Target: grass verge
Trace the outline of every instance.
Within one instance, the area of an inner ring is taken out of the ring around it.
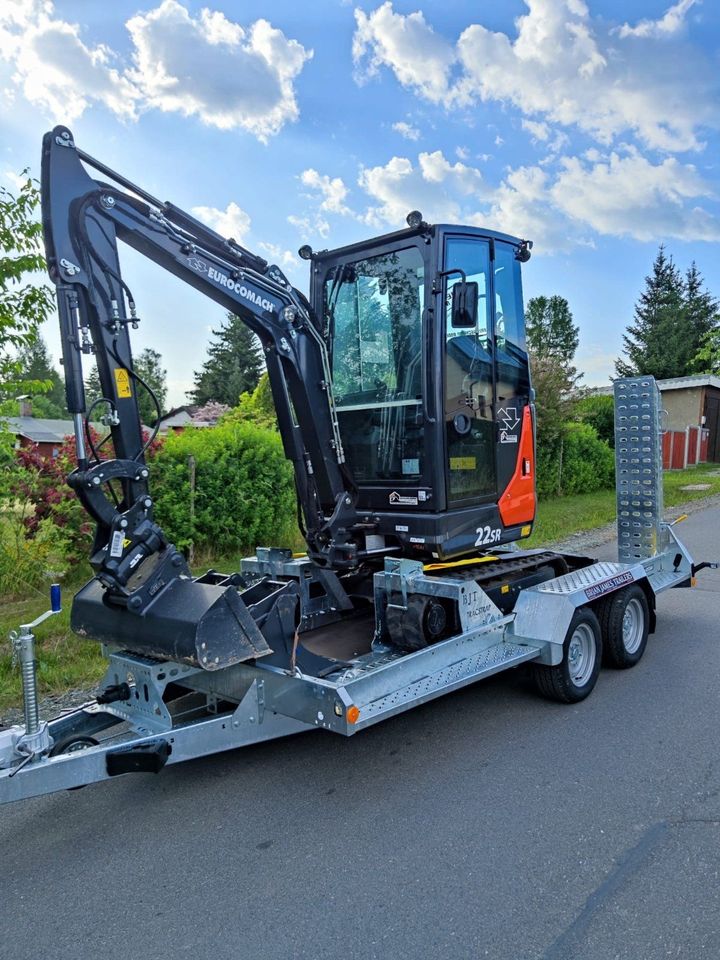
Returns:
[[[64,611],[47,622],[37,630],[40,692],[42,696],[60,694],[72,689],[88,688],[99,682],[104,672],[105,662],[99,653],[99,644],[78,637],[69,630],[70,601],[73,594],[89,575],[89,569],[87,575],[77,575],[64,585]],[[602,526],[615,519],[615,492],[610,490],[541,502],[533,535],[523,544],[535,547]],[[665,507],[720,494],[720,467],[715,463],[665,474]],[[47,608],[47,596],[35,589],[30,599],[6,601],[0,605],[0,639],[20,623],[32,620]],[[11,668],[9,645],[6,641],[0,649],[0,715],[10,707],[18,706],[21,699],[19,670]],[[211,565],[219,569],[237,569],[239,557],[199,561],[194,565],[199,570]],[[699,491],[682,489],[690,485],[702,487]]]

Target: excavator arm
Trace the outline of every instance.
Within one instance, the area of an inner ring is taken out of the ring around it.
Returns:
[[[121,273],[118,251],[119,239],[242,319],[259,338],[264,352],[285,453],[292,463],[309,555],[321,566],[337,569],[355,566],[361,557],[353,534],[360,528],[355,508],[356,489],[344,456],[333,395],[327,348],[306,298],[290,284],[279,269],[229,239],[225,239],[173,204],[162,202],[77,148],[69,129],[60,126],[44,136],[42,166],[42,215],[49,275],[56,285],[68,406],[74,418],[78,464],[68,481],[97,525],[92,564],[109,602],[141,614],[159,591],[177,576],[190,576],[184,558],[169,542],[155,521],[137,395],[146,385],[133,369],[129,329],[139,324],[134,298]],[[116,457],[103,460],[93,445],[87,423],[97,405],[102,407]],[[86,409],[81,355],[95,356],[103,398]],[[85,167],[92,167],[109,181],[93,179]]]

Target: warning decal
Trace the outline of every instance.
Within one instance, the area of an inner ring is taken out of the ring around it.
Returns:
[[[123,368],[114,368],[114,374],[118,399],[119,398],[130,398],[132,395],[129,372]]]

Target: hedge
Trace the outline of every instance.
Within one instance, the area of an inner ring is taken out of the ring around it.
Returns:
[[[184,550],[190,548],[217,556],[252,551],[257,545],[290,546],[297,540],[296,508],[292,469],[284,455],[280,438],[275,432],[250,423],[228,422],[209,429],[191,428],[168,437],[153,459],[151,477],[156,507],[155,515],[171,541]],[[192,461],[194,461],[194,498],[191,489]]]

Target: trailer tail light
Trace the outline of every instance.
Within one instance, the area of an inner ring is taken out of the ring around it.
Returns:
[[[526,477],[530,476],[531,470],[531,462],[530,458],[523,458],[522,463],[522,476]]]
[[[355,705],[351,705],[346,712],[346,716],[347,722],[351,724],[355,724],[358,720],[360,716],[360,712],[359,708]]]

